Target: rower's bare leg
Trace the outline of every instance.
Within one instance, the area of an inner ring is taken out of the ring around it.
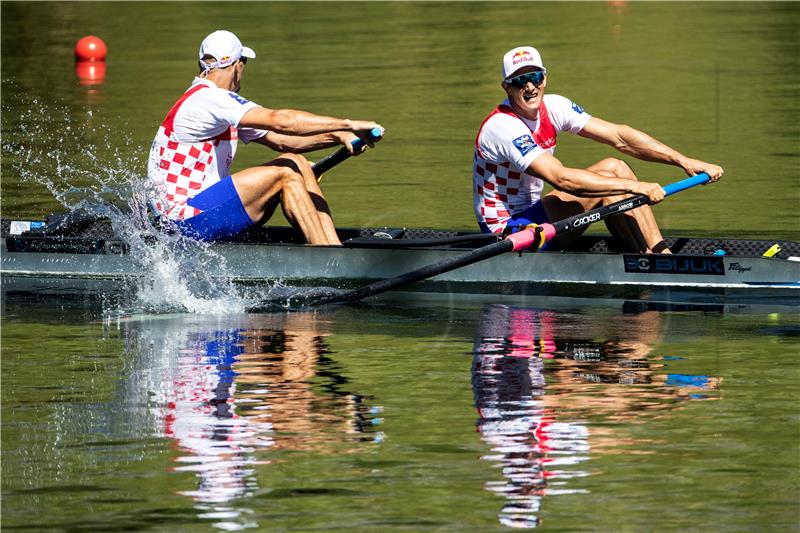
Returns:
[[[667,247],[650,206],[644,206],[606,219],[606,225],[612,233],[622,239],[629,250],[644,253],[671,253]],[[587,170],[606,176],[622,179],[637,180],[636,176],[632,170],[625,162],[615,158],[607,158],[591,166]],[[601,202],[606,205],[625,199],[627,195],[604,197]]]
[[[556,221],[571,217],[595,208],[600,205],[600,198],[590,198],[578,197],[566,192],[554,190],[550,192],[542,198],[542,203],[549,220]],[[585,232],[588,226],[583,227],[558,236],[557,235],[555,244],[560,248],[566,248]]]
[[[332,243],[340,244],[340,243],[332,217],[330,208],[324,196],[311,166],[302,156],[297,156],[303,158],[303,164],[298,164],[304,179],[306,188],[318,214],[323,230],[328,240]]]
[[[302,163],[298,163],[297,158],[306,159],[290,154],[278,158],[264,165],[243,170],[232,175],[233,182],[248,215],[257,223],[263,223],[272,215],[276,206],[275,198],[279,198],[286,218],[299,230],[309,244],[340,244],[338,238],[332,240],[327,236],[315,206],[305,186],[305,179],[301,171]]]

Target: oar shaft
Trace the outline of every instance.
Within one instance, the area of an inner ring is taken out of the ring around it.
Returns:
[[[345,160],[351,156],[350,152],[347,148],[343,147],[335,152],[323,158],[312,165],[312,169],[317,179],[324,173]],[[382,134],[380,128],[375,128],[370,131],[370,138],[374,141],[380,140]],[[358,151],[363,148],[366,143],[361,139],[357,139],[351,143],[354,150]]]
[[[623,200],[582,213],[550,224],[555,230],[553,234],[548,236],[548,240],[556,235],[577,229],[612,216],[649,204],[649,199],[646,195],[637,194]],[[709,181],[709,177],[706,173],[702,173],[668,185],[663,188],[668,196]]]
[[[348,292],[324,297],[315,301],[314,305],[345,302],[353,302],[412,283],[428,278],[511,251],[514,246],[513,241],[506,239],[442,261],[428,265],[418,269],[392,278],[384,279]]]
[[[617,214],[621,213],[649,204],[649,198],[644,195],[635,195],[623,200],[604,206],[552,223],[551,224],[555,229],[553,236],[584,227],[593,223]]]
[[[356,301],[412,283],[419,281],[511,251],[518,251],[533,247],[537,249],[546,241],[550,240],[557,234],[576,229],[616,214],[631,210],[649,203],[648,197],[643,195],[635,195],[619,202],[598,208],[564,220],[550,224],[543,224],[533,229],[526,229],[508,236],[503,240],[482,247],[466,253],[438,262],[392,278],[382,280],[348,292],[325,296],[314,301],[315,305]],[[669,195],[708,181],[709,177],[705,174],[701,174],[664,187]]]

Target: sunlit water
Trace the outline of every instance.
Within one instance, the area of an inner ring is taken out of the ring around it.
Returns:
[[[110,315],[95,304],[63,301],[58,309],[42,301],[4,298],[3,375],[3,528],[202,530],[209,528],[303,531],[331,528],[349,531],[400,530],[495,530],[536,527],[572,530],[649,530],[655,514],[661,530],[759,529],[764,523],[783,531],[796,526],[797,422],[800,319],[791,309],[776,309],[768,316],[751,307],[716,306],[672,308],[582,300],[512,299],[504,303],[405,299],[364,306],[256,315]],[[773,491],[755,489],[768,482]]]

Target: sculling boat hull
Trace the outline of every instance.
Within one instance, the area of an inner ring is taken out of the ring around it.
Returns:
[[[506,254],[442,274],[409,289],[435,292],[556,295],[562,296],[633,297],[663,300],[793,299],[800,302],[800,263],[788,257],[800,257],[800,243],[778,241],[782,251],[771,258],[761,256],[774,242],[718,239],[671,239],[671,243],[678,254],[671,256],[616,253],[611,238],[583,237],[574,251]],[[236,242],[218,242],[210,245],[211,254],[221,260],[218,275],[239,283],[254,284],[280,280],[288,284],[349,288],[380,279],[392,277],[462,253],[486,243],[429,245],[458,238],[461,233],[429,230],[340,230],[340,237],[351,240],[340,248],[299,244],[297,235],[290,228],[268,228],[251,234]],[[102,238],[84,232],[78,236],[54,236],[35,231],[2,237],[2,289],[25,291],[82,291],[119,289],[138,282],[144,274],[139,257],[129,252],[127,244],[110,236],[107,227]],[[395,236],[390,242],[372,235]],[[420,236],[427,240],[422,247]]]

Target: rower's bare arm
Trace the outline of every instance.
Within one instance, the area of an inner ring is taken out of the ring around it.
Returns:
[[[557,159],[548,153],[544,153],[537,157],[527,169],[528,173],[540,177],[558,190],[566,192],[582,197],[603,197],[630,193],[647,195],[652,203],[657,203],[665,199],[665,192],[659,184],[607,177],[586,170],[566,167]]]
[[[260,107],[255,107],[247,112],[240,121],[238,126],[269,130],[280,134],[300,136],[308,136],[339,131],[349,131],[362,138],[369,139],[369,131],[375,128],[384,129],[375,122],[343,119],[318,115],[304,111],[289,109],[271,109]],[[372,147],[372,142],[367,143]]]
[[[686,173],[691,176],[705,171],[713,181],[717,181],[723,175],[723,170],[720,166],[687,157],[647,134],[628,125],[611,123],[593,116],[578,135],[610,145],[619,151],[642,160],[669,164],[683,168]]]
[[[266,135],[254,141],[266,146],[278,152],[287,153],[304,153],[343,144],[343,137],[357,138],[352,133],[346,132],[333,132],[307,136],[290,135],[280,134],[270,130]]]

